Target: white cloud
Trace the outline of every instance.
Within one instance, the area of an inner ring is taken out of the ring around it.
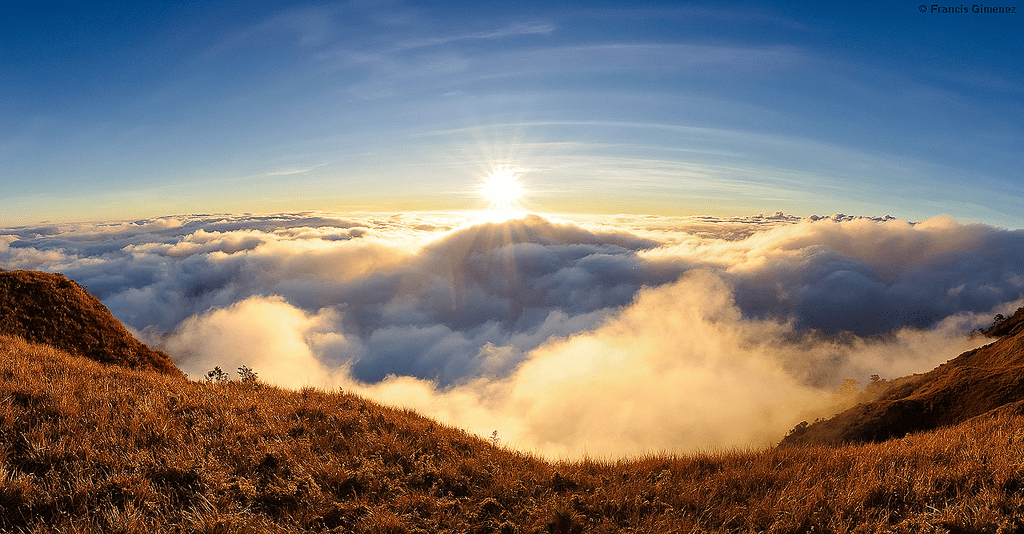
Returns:
[[[0,229],[0,267],[61,271],[84,285],[148,342],[162,346],[194,378],[218,365],[230,372],[242,364],[254,368],[263,379],[287,386],[345,387],[486,434],[497,428],[509,444],[555,456],[640,454],[649,451],[756,445],[774,442],[799,420],[822,416],[838,407],[832,393],[845,378],[894,377],[929,369],[978,343],[964,334],[1021,304],[1024,284],[1018,268],[1024,257],[1024,234],[940,217],[918,223],[842,216],[802,220],[780,214],[728,219],[625,216],[576,224],[533,217],[501,223],[463,225],[471,216],[286,214],[270,216],[193,216],[120,223]]]
[[[292,306],[279,297],[250,297],[231,305],[188,318],[179,325],[176,333],[165,340],[164,347],[175,356],[176,364],[193,378],[202,378],[205,372],[217,366],[230,373],[244,365],[256,370],[262,379],[274,383],[296,387],[308,385],[321,386],[332,384],[335,370],[322,364],[323,355],[313,353],[345,346],[344,336],[332,335],[331,328],[336,319],[330,309],[311,316]]]

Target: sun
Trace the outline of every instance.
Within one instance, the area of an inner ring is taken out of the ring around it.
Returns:
[[[518,177],[523,170],[506,166],[495,167],[489,176],[485,179],[479,189],[480,194],[486,198],[491,204],[492,209],[505,210],[511,210],[518,200],[523,197],[526,192]]]

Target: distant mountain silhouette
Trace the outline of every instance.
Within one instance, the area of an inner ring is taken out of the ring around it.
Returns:
[[[101,302],[76,283],[59,274],[21,270],[15,271],[0,271],[0,334],[19,337],[31,342],[44,344],[103,363],[119,365],[135,369],[150,369],[167,374],[181,374],[166,353],[153,350],[135,338],[109,311]]]
[[[855,406],[829,419],[798,426],[782,441],[782,445],[809,444],[816,445],[883,441],[913,433],[954,425],[975,417],[1009,411],[1015,414],[1024,414],[1024,306],[1009,318],[996,317],[996,322],[984,334],[999,339],[988,345],[966,352],[929,372],[897,379],[875,400]]]

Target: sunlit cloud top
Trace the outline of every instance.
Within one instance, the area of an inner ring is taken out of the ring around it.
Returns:
[[[34,269],[62,273],[84,286],[150,345],[165,350],[182,370],[197,379],[215,366],[230,370],[247,364],[261,379],[284,387],[344,388],[488,435],[497,428],[509,445],[551,456],[616,455],[772,444],[800,421],[830,416],[841,403],[834,394],[844,379],[892,378],[925,371],[989,340],[969,333],[1024,304],[1024,230],[1012,231],[942,216],[915,223],[889,217],[798,217],[781,213],[743,217],[592,216],[578,222],[532,215],[483,222],[470,214],[285,213],[267,216],[237,215],[180,216],[94,224],[68,223],[0,228],[0,269]]]
[[[267,213],[303,210],[486,210],[491,201],[478,195],[480,180],[496,168],[525,169],[523,209],[538,212],[639,213],[730,216],[780,211],[804,215],[842,212],[920,220],[942,214],[1013,228],[1024,226],[1021,167],[1024,82],[1019,68],[1021,15],[919,13],[918,5],[729,4],[512,2],[216,2],[152,2],[36,3],[6,10],[0,20],[0,183],[0,224],[148,217],[186,213]]]

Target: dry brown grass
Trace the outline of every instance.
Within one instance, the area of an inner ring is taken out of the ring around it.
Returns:
[[[177,375],[182,374],[165,353],[153,350],[136,339],[109,311],[101,302],[76,283],[59,274],[25,270],[7,271],[0,270],[0,333],[54,346],[68,352],[98,361],[138,369],[152,369],[165,373]]]
[[[1024,392],[1021,387],[1024,382],[1024,306],[1011,317],[998,319],[987,332],[1000,332],[1004,334],[986,345],[966,352],[928,372],[896,379],[878,387],[873,397],[828,419],[797,427],[783,440],[783,444],[837,444],[855,442],[879,442],[917,432],[922,432],[955,425],[968,420],[1024,401]]]
[[[841,447],[788,447],[770,450],[648,457],[614,462],[550,462],[507,450],[407,411],[385,408],[354,395],[314,390],[288,391],[258,383],[205,384],[149,371],[108,366],[16,338],[0,336],[0,530],[19,532],[356,532],[379,533],[446,532],[1017,532],[1024,521],[1024,419],[1009,413],[884,443]]]

